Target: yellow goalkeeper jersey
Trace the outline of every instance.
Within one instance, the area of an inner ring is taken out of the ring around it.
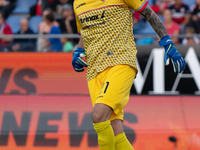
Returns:
[[[88,81],[96,76],[98,72],[101,72],[105,69],[110,66],[114,66],[120,64],[127,64],[136,68],[137,70],[136,60],[136,56],[137,52],[135,44],[133,34],[132,13],[131,8],[139,12],[141,12],[149,2],[146,0],[74,0],[74,10],[76,18],[77,25],[78,31],[82,38],[86,54],[86,60],[88,65],[87,70],[87,81]]]

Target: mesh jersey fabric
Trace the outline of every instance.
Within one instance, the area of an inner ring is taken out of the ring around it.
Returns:
[[[88,65],[87,70],[86,76],[88,81],[95,77],[99,71],[101,72],[110,66],[114,66],[120,64],[127,64],[137,69],[136,60],[136,56],[137,52],[134,40],[133,33],[132,15],[131,8],[139,12],[143,10],[148,3],[148,1],[144,0],[83,0],[74,0],[74,10],[76,18],[78,32],[80,33],[82,38],[86,54],[86,60]]]

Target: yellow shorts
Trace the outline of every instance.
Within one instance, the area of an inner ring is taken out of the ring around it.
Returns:
[[[110,119],[111,121],[117,119],[123,120],[124,112],[123,114],[123,109],[129,100],[130,90],[132,86],[134,80],[137,73],[136,69],[128,65],[117,65],[115,66],[106,68],[103,72],[98,73],[96,77],[92,79],[88,82],[88,86],[93,106],[97,103],[101,103],[105,104],[109,106],[115,111],[111,114]]]

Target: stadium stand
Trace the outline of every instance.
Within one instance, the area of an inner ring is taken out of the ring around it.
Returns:
[[[141,30],[140,34],[156,34],[156,33],[149,23],[149,22],[146,21],[146,23],[144,29]]]
[[[148,35],[146,34],[156,35],[156,33],[149,23],[149,22],[148,23],[146,20],[145,25],[143,29],[140,28],[139,31],[135,31],[134,33],[139,34]],[[156,40],[152,38],[140,38],[142,39],[137,39],[136,42],[137,45],[140,45],[151,44],[155,43]],[[160,18],[162,22],[164,22],[164,18],[163,17],[159,15],[159,19]],[[140,22],[139,26],[142,27],[142,23]]]
[[[140,32],[143,28],[144,27],[144,23],[142,19],[140,19],[137,24],[133,25],[133,33],[136,34],[140,34]]]
[[[41,21],[42,23],[42,16],[34,16],[30,18],[29,23],[30,28],[35,32],[33,33],[38,33],[38,27],[40,23]]]
[[[19,23],[20,21],[23,17],[24,16],[9,16],[6,21],[7,21],[7,22],[10,26],[12,30],[13,33],[15,33],[19,31],[20,27]]]
[[[158,15],[161,21],[164,22],[165,21],[163,16],[159,15]]]
[[[156,35],[156,33],[149,23],[149,22],[146,21],[145,23],[145,27],[141,30],[140,31],[138,34],[139,34],[148,35],[146,34],[154,35],[152,34]],[[136,40],[136,45],[142,45],[149,44],[153,44],[155,40],[152,38],[141,38]]]
[[[155,0],[147,0],[149,1],[149,5],[151,6],[155,3],[153,1]]]
[[[152,38],[141,38],[136,40],[136,45],[146,45],[155,43],[155,40]]]
[[[17,0],[16,8],[13,10],[11,16],[8,17],[6,21],[10,26],[13,32],[14,33],[15,33],[20,29],[19,22],[23,17],[29,18],[29,24],[31,29],[37,34],[38,32],[38,27],[40,23],[42,20],[42,16],[30,16],[29,11],[31,6],[35,5],[37,2],[37,0]],[[140,45],[141,44],[150,44],[155,43],[155,39],[151,38],[143,38],[147,35],[156,35],[155,31],[153,29],[150,24],[141,17],[138,22],[138,23],[133,26],[133,30],[134,34],[137,34],[145,36],[142,38],[136,38],[136,44]],[[188,5],[190,8],[196,4],[195,0],[181,0],[185,3],[188,4]],[[149,1],[149,5],[152,6],[155,4],[155,0],[147,0]],[[158,12],[160,18],[162,22],[164,22],[164,18],[162,17],[160,12]]]
[[[11,12],[14,14],[28,14],[29,12],[30,7],[37,3],[37,0],[18,0],[17,3],[16,8]]]

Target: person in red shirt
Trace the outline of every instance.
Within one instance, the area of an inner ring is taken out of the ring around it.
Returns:
[[[7,35],[5,34],[13,34],[11,28],[6,22],[4,16],[2,12],[0,12],[0,32],[1,36],[3,34]],[[10,44],[10,42],[13,40],[10,38],[1,38],[0,41],[0,51],[8,51]]]
[[[166,8],[163,12],[163,16],[165,20],[164,24],[170,36],[171,35],[178,35],[180,32],[180,25],[173,21],[172,18],[172,14],[171,10],[167,9]],[[179,43],[179,39],[174,37],[175,38],[171,38],[174,43]]]

